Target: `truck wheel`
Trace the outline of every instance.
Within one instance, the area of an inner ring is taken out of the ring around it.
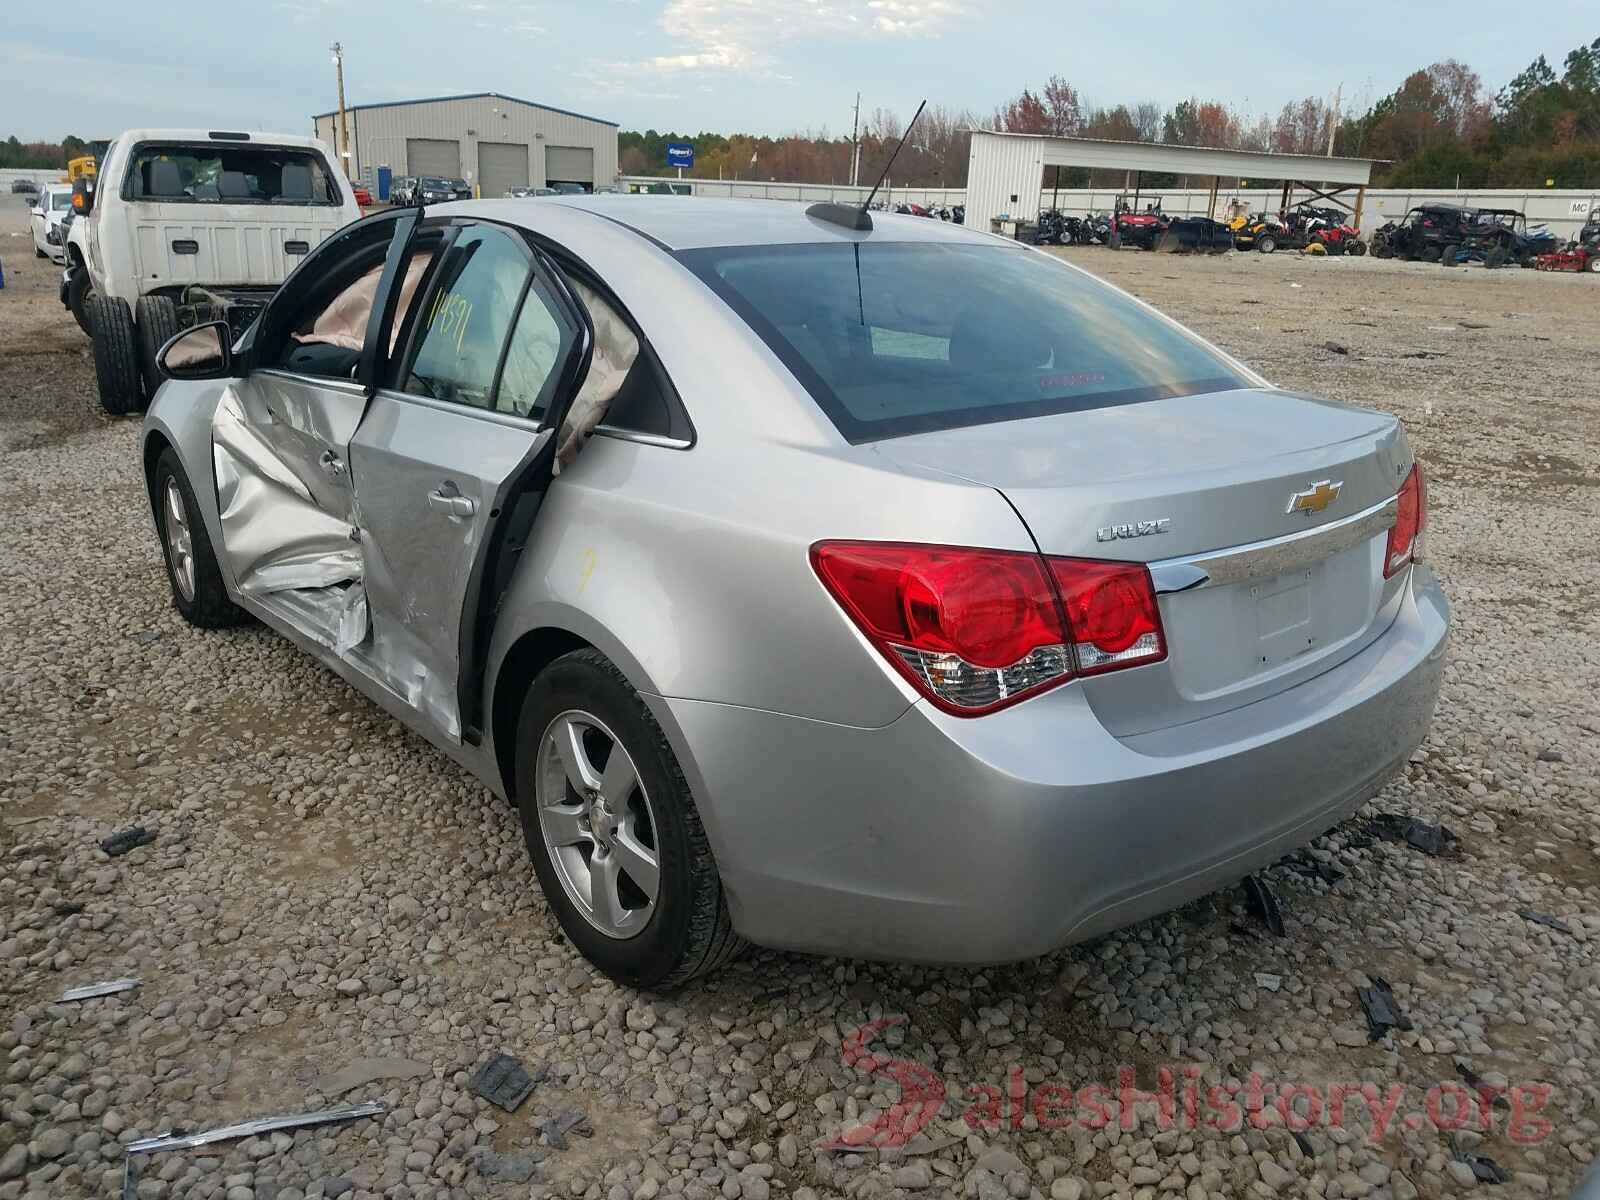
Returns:
[[[627,986],[666,991],[715,970],[736,955],[744,944],[733,929],[720,875],[687,782],[667,740],[650,711],[619,671],[598,651],[588,647],[558,658],[536,677],[522,705],[517,736],[516,797],[527,847],[547,902],[573,945],[606,974]]]
[[[217,629],[239,625],[248,620],[248,613],[234,605],[228,596],[196,497],[175,451],[170,446],[159,456],[153,482],[153,499],[157,529],[160,536],[175,606],[187,622],[200,628]]]
[[[88,303],[93,294],[93,288],[89,278],[87,269],[80,261],[72,271],[67,290],[67,306],[83,332],[92,337],[92,330],[88,309]]]
[[[127,303],[120,298],[95,295],[90,298],[87,310],[91,328],[96,374],[102,408],[110,415],[122,416],[140,409],[143,397],[135,328]]]
[[[155,358],[162,347],[180,331],[176,306],[170,298],[163,296],[145,296],[138,299],[135,309],[135,322],[138,338],[139,360],[146,398],[153,400],[164,378]]]

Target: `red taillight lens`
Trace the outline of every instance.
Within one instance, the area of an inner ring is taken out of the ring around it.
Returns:
[[[1061,558],[1047,559],[1073,635],[1079,673],[1091,674],[1159,660],[1166,654],[1154,590],[1148,569],[1140,564]]]
[[[1414,464],[1399,492],[1396,524],[1389,530],[1385,555],[1384,577],[1388,578],[1397,573],[1419,556],[1421,539],[1426,523],[1426,488],[1419,464]]]
[[[1048,559],[1030,553],[898,543],[824,542],[812,547],[813,566],[824,585],[885,657],[939,707],[964,716],[992,711],[1082,674],[1157,661],[1165,655],[1154,593],[1147,569],[1143,565],[1071,559]]]

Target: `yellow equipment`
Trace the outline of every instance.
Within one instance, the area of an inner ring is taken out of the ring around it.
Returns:
[[[97,173],[96,161],[93,155],[86,155],[69,160],[67,167],[67,175],[66,182],[71,183],[81,178],[93,180]]]

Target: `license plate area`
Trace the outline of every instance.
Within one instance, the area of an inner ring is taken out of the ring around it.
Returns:
[[[1256,622],[1256,653],[1261,667],[1269,669],[1314,650],[1318,639],[1318,628],[1313,613],[1313,571],[1309,569],[1248,585],[1254,599]]]

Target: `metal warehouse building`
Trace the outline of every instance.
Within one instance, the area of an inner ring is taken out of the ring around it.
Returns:
[[[497,197],[513,186],[550,186],[559,182],[580,183],[588,189],[613,184],[617,171],[617,123],[490,92],[464,95],[346,107],[352,178],[377,182],[380,168],[388,167],[393,176],[434,175],[468,180],[483,197]],[[335,111],[314,116],[315,136],[338,148],[339,114]]]

